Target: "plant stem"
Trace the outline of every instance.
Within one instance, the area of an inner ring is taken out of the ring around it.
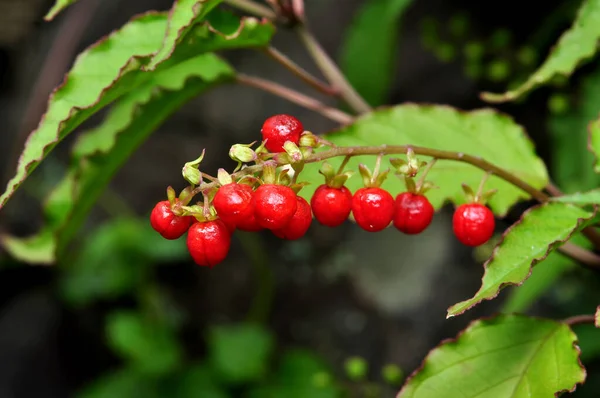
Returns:
[[[356,91],[351,85],[335,63],[329,56],[309,30],[307,28],[305,24],[298,24],[295,29],[301,40],[315,62],[329,82],[335,89],[339,90],[341,96],[347,104],[360,114],[369,112],[372,110],[370,106]]]
[[[576,260],[580,263],[588,268],[596,270],[600,269],[600,257],[594,253],[570,242],[565,243],[557,249],[564,254]]]
[[[270,9],[270,8],[251,0],[225,0],[225,2],[232,6],[248,13],[259,17],[266,18],[274,21],[277,17],[274,11]]]
[[[421,190],[421,189],[425,182],[427,176],[429,172],[433,167],[437,161],[437,158],[433,158],[427,165],[425,169],[423,171],[421,176],[418,181],[416,185],[416,191],[418,194]]]
[[[257,77],[253,77],[242,74],[237,74],[237,82],[243,84],[263,90],[297,104],[311,110],[315,111],[332,120],[342,124],[350,124],[353,120],[352,116],[336,108],[330,107],[319,101],[311,97],[271,81]]]
[[[348,155],[346,156],[345,156],[339,168],[338,169],[337,174],[339,175],[343,173],[344,169],[350,160],[352,156]]]
[[[595,316],[593,315],[576,315],[578,316],[573,316],[565,319],[561,322],[571,326],[583,324],[594,324],[595,320]]]
[[[327,95],[332,96],[338,95],[338,92],[330,86],[319,80],[307,71],[298,65],[282,53],[273,47],[269,46],[264,51],[266,54],[279,63],[307,84],[319,91]]]

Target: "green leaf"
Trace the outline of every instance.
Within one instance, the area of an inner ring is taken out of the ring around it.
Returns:
[[[596,310],[595,315],[594,323],[595,327],[600,328],[600,306],[598,306]]]
[[[391,86],[396,59],[396,47],[399,29],[399,21],[402,14],[413,0],[369,0],[359,8],[355,15],[354,21],[347,32],[341,55],[341,66],[349,81],[365,99],[369,103],[375,107],[383,104]]]
[[[51,195],[45,209],[47,225],[36,235],[22,240],[10,237],[2,237],[6,250],[17,259],[30,263],[53,263],[57,255],[64,251],[68,242],[77,234],[87,215],[114,175],[131,155],[163,121],[175,112],[184,103],[217,84],[228,80],[235,74],[229,65],[213,54],[203,54],[167,69],[158,70],[152,74],[151,78],[138,87],[136,91],[126,95],[116,103],[100,126],[81,135],[73,148],[71,166],[68,174]]]
[[[140,313],[122,311],[111,313],[107,319],[106,330],[109,344],[116,352],[126,359],[135,370],[141,373],[155,376],[165,374],[177,368],[182,360],[182,352],[173,330],[166,324],[151,321],[143,317]]]
[[[240,324],[238,325],[214,327],[210,332],[208,338],[209,357],[212,365],[224,381],[231,384],[236,384],[257,381],[266,375],[270,358],[274,348],[274,339],[270,332],[259,325],[251,324]]]
[[[463,313],[482,301],[495,298],[501,289],[509,285],[520,285],[528,278],[534,265],[547,257],[551,251],[555,249],[569,239],[572,235],[585,227],[594,214],[586,211],[578,207],[567,204],[550,202],[532,208],[523,214],[520,220],[506,231],[502,240],[495,249],[493,255],[484,265],[485,271],[480,290],[471,298],[449,308],[447,317],[455,316]]]
[[[502,94],[482,93],[482,99],[491,102],[502,102],[514,100],[537,86],[547,83],[557,75],[570,76],[582,61],[590,58],[596,53],[600,34],[600,0],[584,0],[576,18],[570,29],[563,34],[553,49],[551,53],[537,71],[530,76],[527,81],[517,88]]]
[[[154,74],[163,72],[203,53],[227,49],[266,45],[274,33],[274,26],[268,22],[260,22],[252,18],[248,18],[241,22],[237,19],[233,20],[220,12],[215,14],[215,20],[224,20],[228,22],[223,28],[236,28],[238,32],[230,36],[218,33],[207,23],[199,26],[190,32],[177,48],[172,56],[152,71],[144,71],[144,67],[155,53],[161,48],[167,27],[167,18],[165,14],[149,13],[131,21],[121,29],[89,48],[81,54],[68,74],[63,85],[56,89],[50,99],[47,112],[38,129],[31,133],[18,164],[16,174],[8,184],[6,191],[0,198],[0,210],[19,186],[38,165],[54,146],[92,115],[113,101],[126,94],[136,90],[153,78]]]
[[[229,396],[225,389],[216,383],[216,376],[214,370],[204,363],[193,365],[182,372],[167,380],[162,387],[162,396],[172,398],[228,398]]]
[[[390,145],[414,145],[478,156],[501,168],[520,177],[534,187],[540,189],[547,185],[548,177],[544,164],[535,154],[532,144],[521,127],[508,117],[489,109],[485,109],[469,112],[462,112],[447,106],[405,104],[379,110],[360,118],[353,124],[328,134],[326,138],[339,146]],[[435,208],[440,208],[447,199],[459,204],[465,201],[461,183],[465,183],[476,188],[484,175],[483,171],[469,164],[447,160],[438,160],[426,178],[440,188],[426,192]],[[493,175],[486,184],[486,189],[499,189],[488,203],[497,215],[504,215],[518,200],[528,198],[528,194]],[[323,177],[318,173],[319,165],[312,163],[306,165],[299,179],[311,183],[299,192],[308,201],[317,187],[323,183]],[[382,186],[394,195],[406,189],[403,180],[390,175]],[[349,161],[347,169],[357,171],[359,163],[368,163],[370,167],[376,161],[374,156],[356,156]],[[360,176],[354,176],[348,180],[347,187],[353,191],[363,186]],[[328,161],[336,168],[341,164],[342,159],[336,158]],[[406,158],[403,154],[391,157]]]
[[[61,295],[73,305],[78,306],[86,305],[97,299],[114,299],[120,295],[128,293],[140,286],[153,263],[178,261],[187,258],[188,254],[184,240],[173,242],[164,239],[152,229],[146,218],[142,219],[118,218],[102,225],[83,241],[83,246],[74,261],[64,268],[60,278]]]
[[[591,166],[595,163],[593,154],[586,150],[589,140],[588,136],[589,123],[598,117],[600,110],[600,68],[596,68],[593,72],[582,81],[577,96],[577,103],[565,114],[551,115],[547,123],[550,134],[552,154],[552,167],[551,174],[556,184],[568,193],[595,188],[600,184],[600,178]]]
[[[160,398],[156,390],[155,381],[150,378],[144,377],[131,369],[125,368],[102,376],[95,380],[89,385],[84,388],[81,392],[77,394],[77,398],[120,398],[131,397]]]
[[[521,313],[527,311],[532,304],[541,296],[559,281],[564,274],[572,270],[577,268],[577,263],[569,257],[562,254],[557,251],[553,251],[543,260],[536,264],[535,271],[531,273],[530,277],[520,286],[515,286],[501,308],[503,313]],[[591,248],[589,241],[579,233],[570,238],[570,242],[588,249]]]
[[[518,398],[549,398],[557,396],[562,392],[572,391],[586,379],[586,372],[579,362],[579,351],[576,345],[576,336],[567,325],[550,320],[537,319],[514,315],[503,315],[492,319],[475,321],[454,340],[446,341],[430,352],[421,366],[407,381],[397,398],[464,398],[487,397]]]
[[[146,67],[147,70],[153,70],[160,63],[166,60],[172,55],[179,40],[181,40],[194,24],[201,21],[217,6],[223,1],[221,0],[176,0],[171,9],[169,15],[169,21],[163,43],[160,49],[153,57],[150,62]]]
[[[58,14],[64,10],[64,9],[73,4],[79,0],[56,0],[55,4],[52,7],[44,17],[45,21],[50,21],[54,19]]]
[[[594,170],[596,173],[600,173],[600,121],[600,117],[590,123],[588,128],[589,134],[588,148],[592,153],[594,157]]]
[[[585,192],[579,192],[567,195],[557,197],[553,197],[551,200],[555,202],[568,203],[580,205],[595,205],[600,204],[600,189],[595,189]]]

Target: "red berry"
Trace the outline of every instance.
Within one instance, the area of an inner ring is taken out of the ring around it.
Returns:
[[[227,224],[244,231],[258,231],[262,229],[257,223],[254,214],[254,208],[252,202],[254,191],[249,185],[243,184],[231,183],[220,187],[213,200],[213,204],[220,218]]]
[[[193,217],[187,216],[177,216],[172,212],[170,202],[165,200],[165,201],[158,202],[152,211],[150,217],[150,222],[152,227],[165,238],[171,240],[177,239],[183,235],[188,229],[194,220]]]
[[[317,188],[311,200],[311,204],[312,210],[317,221],[325,226],[334,227],[341,225],[348,217],[352,208],[352,194],[344,185],[340,188],[333,188],[323,184]]]
[[[425,196],[408,192],[404,192],[397,196],[395,202],[395,209],[393,223],[398,230],[407,234],[418,234],[425,230],[430,224],[433,218],[434,212],[434,208]]]
[[[366,231],[373,232],[381,231],[391,223],[394,213],[394,199],[390,193],[380,188],[374,187],[369,188],[362,188],[356,191],[353,197],[352,204],[352,213],[357,224]]]
[[[290,222],[282,229],[273,230],[273,232],[277,237],[288,240],[295,240],[304,236],[308,230],[312,221],[312,214],[310,204],[303,198],[297,195],[297,208]]]
[[[492,211],[484,205],[476,203],[460,205],[456,210],[453,216],[453,231],[458,240],[465,245],[475,247],[483,244],[491,238],[494,232],[495,226],[495,220]]]
[[[223,261],[226,257],[229,251],[231,242],[231,235],[226,225],[220,220],[203,222],[195,222],[189,229],[187,239],[187,245],[189,252],[196,264],[203,266],[213,267]]]
[[[284,114],[275,115],[267,119],[264,123],[261,130],[263,141],[266,141],[265,148],[274,153],[280,152],[284,152],[283,146],[286,141],[290,141],[298,145],[300,138],[300,136],[304,130],[302,123],[296,118],[292,116]]]
[[[269,184],[265,184],[258,187],[255,192],[253,197],[254,213],[257,223],[262,227],[273,230],[284,228],[290,222],[296,211],[297,207],[297,201],[295,192],[290,187],[281,185]]]

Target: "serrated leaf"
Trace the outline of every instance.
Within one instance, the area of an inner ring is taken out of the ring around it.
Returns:
[[[594,214],[578,207],[567,204],[550,202],[532,208],[525,212],[522,217],[505,232],[502,240],[495,249],[493,255],[484,265],[485,270],[480,290],[471,298],[449,308],[447,317],[455,316],[463,313],[484,300],[489,300],[495,298],[501,289],[509,285],[519,285],[528,278],[534,265],[548,256],[550,252],[569,239],[572,235],[585,227]]]
[[[174,51],[179,40],[184,37],[194,24],[200,22],[217,6],[223,1],[221,0],[175,0],[175,1],[169,13],[169,21],[163,43],[160,49],[153,57],[146,67],[147,70],[153,70],[157,65],[170,57]]]
[[[199,25],[178,45],[174,54],[151,72],[143,71],[144,67],[161,47],[167,26],[167,15],[159,13],[148,13],[129,22],[122,28],[89,48],[80,55],[66,78],[65,83],[55,90],[49,101],[48,110],[37,130],[31,133],[19,161],[16,174],[8,183],[6,191],[0,197],[0,210],[19,186],[51,150],[54,146],[92,115],[110,103],[129,92],[133,92],[152,78],[153,74],[169,69],[203,53],[226,49],[266,45],[274,32],[274,26],[268,22],[259,22],[255,19],[248,18],[241,22],[236,18],[237,33],[231,37],[218,33],[208,24]],[[214,15],[217,20],[226,18],[231,28],[232,19],[219,12]]]
[[[79,0],[56,0],[56,1],[52,7],[44,17],[44,20],[49,21],[53,19],[61,12],[66,8],[73,4]]]
[[[567,195],[557,197],[553,197],[551,200],[555,202],[568,203],[580,205],[595,205],[600,204],[600,189],[595,189],[585,192],[579,192]]]
[[[182,351],[174,332],[164,323],[153,322],[145,318],[139,313],[131,311],[112,312],[107,319],[106,330],[109,345],[119,354],[128,361],[132,367],[141,373],[154,376],[168,373],[181,364],[182,356]]]
[[[383,104],[391,86],[396,59],[396,46],[401,15],[412,2],[412,0],[371,0],[363,4],[355,14],[355,18],[347,33],[342,51],[340,64],[348,79],[367,102],[374,106],[378,106]]]
[[[588,127],[589,134],[588,143],[588,148],[592,153],[594,157],[594,170],[596,173],[600,173],[600,116],[599,118],[591,122]]]
[[[98,127],[81,135],[73,148],[71,167],[67,175],[51,195],[45,208],[46,225],[37,235],[24,239],[2,236],[2,241],[7,251],[15,258],[33,264],[45,264],[52,263],[78,231],[92,207],[104,190],[115,173],[156,128],[182,105],[202,92],[233,77],[234,73],[228,64],[213,54],[203,54],[165,69],[155,71],[150,78],[135,91],[121,98],[113,107],[102,124]]]
[[[596,53],[600,34],[600,0],[584,0],[578,12],[576,19],[570,29],[563,34],[550,54],[541,66],[522,85],[515,89],[502,94],[482,93],[482,99],[491,102],[503,102],[516,99],[537,86],[547,83],[557,75],[570,76],[581,62],[590,58]]]
[[[535,154],[533,146],[521,127],[510,118],[489,109],[485,109],[469,112],[462,112],[447,106],[405,104],[379,110],[358,119],[355,123],[326,135],[326,139],[340,146],[389,145],[412,145],[450,151],[478,156],[507,171],[520,177],[534,187],[540,189],[547,184],[548,178],[544,163]],[[465,203],[464,194],[461,188],[461,182],[477,187],[484,175],[483,171],[469,164],[446,160],[438,160],[426,178],[440,188],[426,192],[434,207],[439,209],[445,201],[450,200],[456,203]],[[528,198],[528,194],[493,175],[486,184],[485,189],[498,189],[498,193],[491,198],[489,204],[496,214],[504,215],[518,200]],[[319,164],[312,163],[306,165],[299,179],[312,183],[299,193],[308,200],[324,179],[318,172]],[[391,175],[382,185],[394,195],[405,189],[404,182]],[[358,170],[358,163],[375,163],[375,156],[356,156],[349,161],[347,170]],[[354,176],[347,181],[348,189],[355,190],[362,186],[360,177]],[[335,158],[328,161],[336,168],[341,164],[342,158]],[[389,163],[386,156],[382,164],[387,168]],[[419,156],[423,161],[428,158]]]
[[[576,336],[567,325],[551,320],[538,319],[515,315],[502,315],[492,319],[475,321],[454,340],[447,341],[431,351],[419,369],[408,380],[396,398],[481,398],[485,397],[520,398],[553,398],[562,392],[573,391],[577,385],[585,382],[586,372],[579,360],[579,350],[576,344]]]
[[[253,17],[245,17],[241,18],[230,12],[220,9],[212,9],[222,1],[209,0],[205,2],[196,0],[195,2],[187,0],[175,4],[177,8],[183,7],[189,18],[176,21],[179,28],[176,35],[168,32],[169,38],[158,53],[144,69],[152,70],[171,57],[189,57],[201,52],[210,52],[227,49],[266,47],[271,40],[275,32],[275,27],[272,22],[265,20],[261,21]],[[196,11],[191,11],[201,2],[203,6]],[[169,17],[174,18],[173,13]],[[191,14],[195,15],[192,19]]]
[[[256,381],[266,375],[269,360],[274,348],[274,339],[271,333],[260,325],[250,324],[241,324],[237,325],[213,327],[208,336],[209,358],[211,363],[222,379],[228,383],[236,384]]]
[[[569,257],[557,251],[553,251],[543,260],[536,264],[535,269],[522,285],[514,287],[502,307],[502,312],[507,313],[522,313],[528,310],[533,303],[555,285],[560,282],[561,277],[566,273],[577,268],[577,263]],[[589,241],[580,234],[576,234],[569,241],[587,249],[591,248]]]
[[[588,133],[590,121],[595,120],[600,112],[600,68],[596,68],[591,74],[583,79],[577,94],[577,103],[573,105],[569,111],[563,114],[550,114],[547,124],[550,133],[552,156],[552,163],[551,174],[555,182],[563,191],[568,193],[595,188],[600,184],[600,178],[591,166],[595,163],[593,154],[584,149],[589,142]]]

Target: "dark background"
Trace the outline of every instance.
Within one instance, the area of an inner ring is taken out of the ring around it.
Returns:
[[[349,224],[333,230],[314,225],[304,240],[284,243],[264,233],[263,239],[276,287],[268,322],[277,335],[279,346],[298,345],[315,350],[343,377],[342,363],[349,356],[363,356],[371,365],[373,379],[378,379],[377,369],[391,361],[410,373],[440,339],[453,336],[472,319],[498,311],[501,300],[486,302],[458,318],[445,320],[446,308],[478,290],[482,269],[477,256],[457,243],[451,234],[451,208],[437,215],[431,228],[419,237],[406,237],[392,230],[370,235]],[[132,306],[132,299],[127,295],[73,310],[57,293],[61,269],[17,264],[5,256],[0,275],[0,398],[67,397],[106,371],[119,365],[120,359],[107,348],[103,332],[103,319],[111,310]],[[52,2],[43,0],[0,0],[0,181],[3,186],[11,175],[27,134],[36,126],[43,112],[49,91],[61,81],[77,53],[136,14],[149,9],[169,9],[170,0],[82,0],[50,24],[41,20]],[[111,184],[111,196],[102,197],[105,204],[96,207],[86,226],[86,232],[117,214],[119,202],[143,218],[163,195],[165,186],[179,183],[182,163],[197,157],[203,148],[209,149],[202,167],[210,172],[220,167],[231,144],[254,141],[263,120],[274,113],[294,113],[312,132],[321,133],[335,126],[331,122],[270,95],[245,87],[228,86],[215,89],[188,104],[166,123],[130,159]],[[415,0],[405,15],[396,50],[399,60],[388,103],[411,101],[449,104],[465,110],[485,106],[477,97],[483,89],[503,90],[507,83],[484,76],[476,79],[465,76],[461,56],[445,61],[423,45],[423,18],[435,18],[443,26],[455,13],[469,12],[469,37],[488,37],[500,28],[509,30],[515,48],[545,28],[547,32],[538,43],[542,58],[572,17],[562,0],[549,1],[535,8],[524,2],[511,0],[500,4],[476,1]],[[214,322],[243,319],[256,292],[256,277],[241,243],[234,239],[231,257],[211,271],[198,269],[189,261],[159,265],[155,278],[190,317],[180,339],[191,356],[203,356],[202,330]],[[42,225],[40,201],[65,168],[71,140],[67,138],[0,214],[0,231],[21,236],[33,233]],[[361,0],[306,0],[308,17],[316,35],[330,54],[337,55],[346,30]],[[587,271],[565,275],[567,285],[581,294],[546,293],[529,312],[555,318],[592,311],[599,274]],[[523,124],[546,161],[553,165],[553,150],[546,123],[551,116],[547,101],[556,88],[542,88],[533,93],[523,104],[501,106]],[[237,69],[302,89],[292,75],[260,54],[240,50],[227,55]],[[290,33],[282,29],[276,36],[275,46],[316,74],[305,51]],[[580,82],[597,69],[593,62],[578,71],[571,83],[561,88],[577,107]],[[588,386],[572,396],[595,397],[596,367],[592,358],[588,362]],[[516,220],[528,203],[516,207],[498,227],[499,231]],[[498,57],[513,62],[511,46],[498,52]],[[462,40],[448,40],[460,52]],[[395,390],[389,387],[384,396],[392,396]]]

